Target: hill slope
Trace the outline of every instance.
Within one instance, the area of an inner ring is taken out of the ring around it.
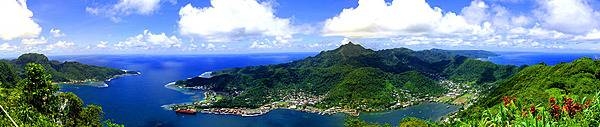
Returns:
[[[563,63],[553,66],[549,66],[542,64],[535,65],[527,67],[508,79],[498,83],[499,85],[472,107],[458,114],[459,121],[454,121],[453,125],[460,126],[512,126],[516,125],[531,126],[596,126],[600,124],[600,61],[595,61],[589,58],[581,58],[569,63]]]

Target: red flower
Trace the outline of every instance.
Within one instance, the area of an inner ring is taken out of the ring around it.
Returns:
[[[560,111],[560,106],[559,106],[555,104],[553,104],[551,110],[551,112],[550,112],[553,117],[557,120],[560,118],[561,110]]]
[[[564,100],[564,104],[567,106],[571,107],[573,104],[573,99],[571,98],[567,98]]]
[[[556,103],[556,99],[553,97],[552,96],[549,100],[551,106],[552,105]]]
[[[530,108],[530,111],[533,116],[536,116],[537,112],[536,109],[534,105],[533,104]]]
[[[511,104],[513,99],[512,98],[508,96],[505,96],[502,98],[504,106],[509,106],[507,105]]]

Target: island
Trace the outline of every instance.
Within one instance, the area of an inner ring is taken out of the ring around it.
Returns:
[[[170,87],[196,89],[203,89],[206,99],[196,102],[171,105],[167,108],[175,111],[182,110],[191,110],[203,113],[218,114],[229,114],[245,116],[255,116],[264,114],[275,109],[289,109],[316,113],[325,115],[339,113],[345,113],[356,117],[362,112],[375,112],[391,110],[405,107],[423,102],[441,102],[462,105],[466,108],[471,105],[474,99],[496,81],[508,78],[518,72],[522,68],[510,65],[498,65],[484,60],[489,57],[496,56],[495,53],[479,50],[446,50],[436,49],[416,51],[405,48],[388,49],[375,51],[351,42],[333,50],[321,52],[315,56],[287,63],[280,64],[227,69],[206,73],[200,76],[174,82],[166,86]]]
[[[8,74],[4,76],[0,76],[0,81],[9,81],[13,77],[21,77],[25,71],[23,68],[29,63],[35,63],[40,65],[44,67],[47,73],[52,74],[51,81],[56,84],[73,84],[88,85],[100,87],[108,87],[108,85],[104,82],[108,82],[115,78],[126,76],[130,76],[142,74],[139,71],[123,70],[84,64],[78,62],[70,61],[62,62],[54,60],[49,60],[45,55],[36,53],[28,53],[20,56],[16,59],[12,60],[0,60],[0,68],[7,70],[14,70],[14,73]],[[11,84],[15,84],[18,82],[6,82]]]

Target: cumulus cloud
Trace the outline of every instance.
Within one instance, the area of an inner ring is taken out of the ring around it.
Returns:
[[[117,22],[121,21],[120,16],[124,16],[133,14],[148,15],[153,14],[154,12],[160,8],[160,6],[161,0],[119,0],[116,4],[108,6],[96,7],[86,7],[86,12],[87,12],[94,15],[101,15],[109,17],[112,21]]]
[[[54,28],[53,27],[50,31],[51,35],[54,37],[61,37],[65,36],[65,34],[61,32],[61,30]]]
[[[583,0],[540,0],[534,1],[539,5],[533,10],[516,15],[500,4],[489,4],[482,0],[472,0],[470,5],[461,9],[459,13],[445,12],[440,8],[431,6],[424,0],[394,0],[387,3],[383,0],[359,0],[357,7],[345,9],[336,16],[325,20],[322,32],[322,36],[332,36],[351,37],[357,39],[388,39],[392,42],[383,44],[389,46],[395,44],[402,46],[436,46],[440,47],[457,46],[490,47],[535,48],[566,48],[568,44],[589,43],[593,40],[600,40],[600,20],[600,12],[591,7],[589,1]],[[497,0],[494,2],[521,2],[515,1]]]
[[[164,33],[156,34],[154,34],[148,30],[144,30],[144,32],[135,36],[127,38],[125,41],[121,41],[114,45],[116,48],[121,49],[139,48],[144,49],[161,48],[165,48],[180,47],[181,43],[180,39],[173,35],[172,36],[168,36]],[[105,44],[103,45],[98,45],[101,46],[105,46]]]
[[[437,7],[432,7],[424,0],[395,0],[388,4],[383,0],[359,0],[359,5],[355,8],[349,8],[345,9],[337,16],[326,20],[322,33],[326,36],[366,37],[387,37],[401,35],[428,33],[442,33],[465,32],[471,32],[479,28],[475,25],[471,25],[464,17],[451,12],[443,14],[441,9]],[[466,9],[470,12],[474,12],[472,17],[480,18],[485,16],[475,13],[477,8],[472,9]],[[477,4],[479,5],[486,6],[485,4]],[[477,22],[482,19],[475,19]]]
[[[74,47],[76,45],[72,42],[63,41],[59,41],[57,42],[52,44],[46,45],[46,50],[62,49],[65,49]]]
[[[273,38],[273,39],[283,43],[287,43],[295,32],[290,24],[290,20],[285,18],[280,18],[274,15],[274,12],[270,3],[266,2],[259,3],[255,0],[210,0],[211,6],[209,7],[195,7],[189,4],[181,8],[179,12],[180,18],[178,22],[180,32],[184,35],[189,35],[201,37],[211,42],[225,42],[243,40],[250,38]]]
[[[600,12],[593,10],[593,9],[586,0],[537,0],[541,7],[536,10],[536,15],[539,19],[544,27],[549,29],[554,30],[565,33],[574,34],[584,34],[589,32],[596,28],[599,28],[600,26],[598,19],[600,19]]]
[[[26,38],[37,37],[41,31],[42,28],[32,19],[33,14],[27,7],[26,0],[0,0],[0,16],[2,19],[0,22],[0,38],[3,40],[12,40],[16,38]]]
[[[258,49],[271,48],[273,47],[266,42],[262,41],[255,41],[251,44],[250,48]]]

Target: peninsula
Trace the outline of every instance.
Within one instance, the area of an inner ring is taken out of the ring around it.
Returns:
[[[51,81],[56,84],[102,84],[93,86],[105,87],[107,86],[104,82],[110,81],[115,78],[126,76],[137,75],[142,74],[137,71],[123,70],[84,64],[77,62],[70,62],[72,61],[62,62],[54,60],[49,60],[46,56],[42,54],[32,53],[27,53],[29,54],[24,54],[13,60],[0,60],[0,68],[7,70],[14,70],[13,73],[8,74],[2,77],[0,80],[8,82],[10,84],[16,84],[16,82],[9,82],[12,77],[20,77],[24,72],[23,68],[29,63],[35,63],[40,65],[44,67],[47,73],[52,74]]]

